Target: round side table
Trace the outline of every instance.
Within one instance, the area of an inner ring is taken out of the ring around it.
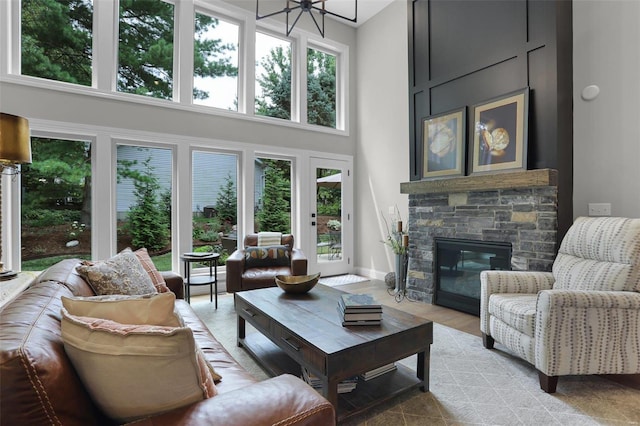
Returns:
[[[210,289],[210,301],[212,301],[215,293],[215,306],[217,310],[218,302],[217,292],[218,288],[217,283],[217,268],[220,255],[217,253],[185,253],[181,256],[181,260],[184,264],[185,290],[185,298],[188,303],[190,303],[190,287],[193,286],[209,285]],[[191,276],[191,263],[200,263],[204,264],[208,263],[209,267],[209,275],[203,275]],[[213,290],[215,285],[215,292]]]

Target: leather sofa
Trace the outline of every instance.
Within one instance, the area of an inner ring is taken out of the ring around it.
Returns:
[[[251,267],[247,268],[245,261],[245,247],[258,247],[258,234],[252,233],[246,235],[244,239],[244,245],[240,247],[229,256],[226,261],[226,288],[227,292],[233,292],[263,288],[272,287],[276,287],[275,278],[276,275],[307,275],[307,259],[301,249],[294,248],[294,237],[290,234],[283,234],[281,238],[281,245],[285,245],[289,247],[291,255],[291,260],[289,265],[285,266],[269,265],[271,266]]]
[[[100,412],[83,386],[66,354],[61,336],[61,296],[93,296],[92,288],[76,272],[77,258],[59,262],[41,274],[27,290],[0,310],[0,425],[108,425],[116,423]],[[219,395],[177,409],[137,421],[136,425],[199,425],[207,424],[230,425],[335,425],[335,411],[331,404],[303,381],[291,375],[283,375],[259,382],[240,366],[214,337],[185,300],[176,299],[176,309],[194,333],[195,340],[210,364],[223,378],[216,386]],[[183,280],[178,274],[163,273],[168,286],[178,296],[182,296]],[[167,385],[167,392],[171,392],[171,384],[160,381],[152,385]]]

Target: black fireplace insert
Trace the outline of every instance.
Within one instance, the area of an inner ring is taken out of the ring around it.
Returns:
[[[511,270],[511,243],[481,241],[476,240],[441,238],[435,238],[435,291],[434,304],[447,307],[479,316],[480,312],[480,272],[484,270]]]

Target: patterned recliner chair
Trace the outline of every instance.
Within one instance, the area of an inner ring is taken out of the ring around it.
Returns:
[[[493,348],[494,341],[500,343],[531,364],[538,370],[541,388],[548,393],[555,393],[558,376],[600,374],[640,374],[640,219],[614,218],[581,218],[576,220],[563,239],[551,272],[497,271],[482,271],[481,276],[481,328],[484,346],[489,349]]]

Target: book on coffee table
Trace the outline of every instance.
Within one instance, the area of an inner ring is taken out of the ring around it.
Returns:
[[[392,371],[397,370],[397,367],[394,361],[391,363],[387,364],[372,370],[366,372],[360,375],[366,381],[370,380]]]
[[[380,325],[382,318],[382,306],[376,302],[371,295],[365,294],[342,294],[338,302],[337,310],[344,326]]]
[[[375,312],[382,312],[382,307],[370,294],[342,294],[339,300],[339,304],[341,308],[345,313],[354,312],[370,311]]]

